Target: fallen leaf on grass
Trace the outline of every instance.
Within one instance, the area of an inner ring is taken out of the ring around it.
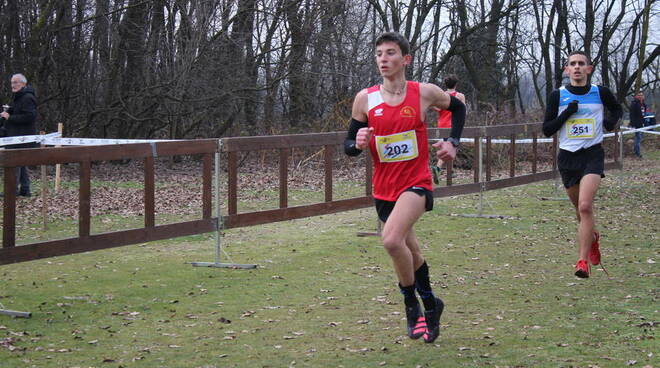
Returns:
[[[349,352],[355,353],[366,352],[373,351],[373,349],[371,348],[362,348],[356,349],[347,347],[343,349]]]

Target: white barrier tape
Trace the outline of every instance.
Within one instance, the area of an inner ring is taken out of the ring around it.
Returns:
[[[41,143],[47,139],[60,137],[61,134],[57,132],[51,133],[44,135],[37,135],[17,136],[0,138],[0,146],[12,145],[17,144],[33,143],[34,142]]]
[[[153,144],[157,142],[175,141],[177,140],[166,140],[126,139],[106,139],[84,138],[61,138],[61,133],[55,132],[43,135],[36,135],[20,136],[0,138],[0,146],[29,143],[36,142],[44,145],[77,146],[89,146],[102,145],[123,144],[148,143]],[[622,134],[631,134],[637,132],[652,134],[660,134],[660,133],[651,130],[660,127],[660,123],[655,125],[636,129],[625,127],[620,127],[623,129]],[[491,139],[491,143],[500,144],[507,144],[511,143],[511,139]],[[516,143],[527,144],[533,143],[533,139],[525,138],[527,139],[520,139],[515,141]],[[551,143],[553,138],[538,138],[537,143]],[[471,138],[461,138],[460,142],[471,143],[475,140]],[[605,133],[603,137],[612,137],[615,133]],[[441,139],[428,139],[433,142],[441,141]],[[487,142],[484,138],[482,142]]]
[[[626,127],[620,127],[623,129],[622,134],[631,134],[638,131],[645,133],[654,134],[660,134],[660,132],[650,131],[655,128],[660,127],[660,124],[655,125],[637,129]],[[500,144],[507,144],[511,143],[511,139],[491,139],[491,143]],[[515,143],[522,143],[526,144],[533,143],[533,139],[525,138],[527,139],[519,139],[515,140]],[[539,143],[550,143],[554,140],[551,138],[540,138],[536,140]],[[475,139],[471,138],[461,138],[460,141],[467,143],[473,143]],[[613,137],[616,133],[606,133],[602,135],[604,138],[609,137]],[[435,142],[443,140],[441,139],[429,139],[429,141]],[[486,143],[486,138],[481,141]]]
[[[511,139],[491,139],[491,143],[504,144],[511,143]],[[517,139],[514,143],[533,143],[533,139]],[[541,138],[536,141],[542,143],[550,143],[554,140],[551,138]],[[459,142],[468,143],[474,143],[474,138],[461,138]],[[428,139],[429,141],[434,142],[442,141],[444,139]],[[482,143],[486,143],[486,139],[482,139]]]
[[[155,140],[133,139],[105,139],[83,138],[51,138],[43,140],[43,144],[47,145],[76,146],[86,146],[107,145],[124,144],[147,143],[151,143],[149,144],[160,142],[173,141],[175,140]]]
[[[647,133],[652,134],[659,134],[659,132],[652,131],[652,129],[659,127],[660,127],[660,124],[656,124],[656,125],[639,128],[622,127],[620,128],[624,130],[622,134],[631,134],[637,132]]]

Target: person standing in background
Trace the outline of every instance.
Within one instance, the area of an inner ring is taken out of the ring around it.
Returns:
[[[644,99],[644,95],[641,93],[636,94],[630,104],[630,126],[636,129],[644,127],[644,114],[646,111],[646,105]],[[633,146],[634,153],[638,158],[642,158],[641,149],[642,132],[636,131],[634,137],[634,148]]]
[[[458,78],[454,75],[449,75],[443,79],[447,94],[456,98],[465,104],[465,95],[456,91],[456,86],[458,82]],[[452,112],[448,110],[435,109],[438,113],[437,128],[452,128]],[[431,167],[434,183],[439,184],[442,171],[443,160],[439,159],[436,164],[437,165]]]
[[[13,136],[36,135],[37,101],[33,87],[27,85],[27,78],[22,74],[14,74],[11,78],[11,89],[13,93],[13,100],[7,111],[0,112],[0,117],[4,123],[4,127],[7,136]],[[30,181],[28,173],[28,167],[18,167],[17,180],[18,196],[31,197],[30,186]],[[36,143],[26,143],[7,146],[6,149],[34,148]]]

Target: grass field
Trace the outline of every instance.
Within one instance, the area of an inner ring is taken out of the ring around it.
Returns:
[[[572,276],[576,259],[574,214],[568,201],[540,199],[564,195],[547,182],[486,193],[487,213],[509,216],[504,219],[465,218],[457,215],[476,212],[478,197],[473,195],[437,200],[433,211],[424,215],[416,227],[430,270],[434,290],[445,302],[441,336],[433,345],[406,338],[403,305],[389,258],[375,237],[359,238],[354,234],[375,229],[375,211],[369,209],[227,231],[222,239],[231,262],[259,264],[256,270],[193,268],[189,262],[213,260],[213,235],[209,234],[48,259],[0,267],[0,301],[7,309],[32,311],[32,319],[15,319],[0,315],[0,367],[482,367],[660,367],[657,333],[660,290],[658,223],[660,184],[660,151],[655,151],[604,178],[596,203],[604,262],[610,275],[595,267],[586,281]]]

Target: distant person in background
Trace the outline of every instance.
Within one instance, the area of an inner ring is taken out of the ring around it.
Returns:
[[[4,128],[7,136],[13,136],[36,135],[37,101],[34,89],[27,85],[27,78],[22,74],[14,74],[11,78],[11,89],[13,93],[13,100],[7,111],[0,112],[0,118],[4,124]],[[31,197],[30,186],[30,181],[27,167],[18,167],[17,180],[18,196]],[[36,147],[34,143],[19,144],[6,146],[7,149],[30,148]]]
[[[454,75],[450,75],[444,78],[444,83],[447,93],[451,96],[455,97],[465,104],[465,95],[456,91],[456,86],[458,82],[458,78]],[[452,128],[452,112],[448,110],[435,109],[438,113],[437,128]],[[436,164],[437,165],[431,167],[433,175],[434,184],[439,184],[442,168],[444,161],[439,159]]]
[[[646,105],[644,99],[644,95],[641,93],[636,94],[630,104],[630,126],[636,129],[644,127],[644,114],[646,111]],[[634,153],[637,157],[642,158],[641,149],[642,132],[636,131],[634,137]]]
[[[581,51],[572,51],[563,70],[569,77],[569,84],[553,91],[548,98],[542,130],[545,136],[549,137],[557,133],[559,141],[558,168],[568,196],[574,206],[578,223],[577,239],[578,243],[578,260],[575,266],[575,276],[587,279],[591,273],[589,264],[598,265],[601,261],[599,238],[595,223],[594,200],[604,173],[604,150],[601,144],[604,130],[613,131],[622,115],[622,108],[610,90],[606,87],[589,84],[589,76],[593,71],[593,66],[588,55]]]

